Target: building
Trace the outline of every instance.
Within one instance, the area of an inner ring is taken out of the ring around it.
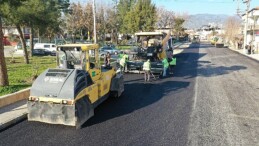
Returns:
[[[13,26],[3,26],[2,29],[4,36],[4,40],[3,38],[4,44],[5,45],[17,45],[17,44],[19,41],[19,34],[17,28]],[[22,29],[24,36],[25,39],[29,39],[30,37],[30,29],[27,27],[23,27]],[[14,41],[13,39],[13,41],[9,40],[10,35],[11,36],[16,36],[18,41]]]
[[[248,30],[244,30],[246,29],[244,27],[243,33],[243,35],[245,31],[247,31],[247,40],[243,40],[246,41],[243,43],[248,44],[251,42],[252,42],[254,46],[254,50],[255,48],[257,53],[258,52],[259,46],[259,7],[255,7],[257,8],[254,8],[249,11],[248,12],[247,29]],[[242,17],[243,22],[245,23],[246,18],[246,14],[243,14]]]
[[[17,28],[13,26],[3,26],[3,30],[2,28],[4,35],[5,36],[9,36],[7,35],[11,34],[19,36],[19,34]],[[23,27],[22,30],[26,39],[29,39],[30,35],[30,29],[27,27]]]

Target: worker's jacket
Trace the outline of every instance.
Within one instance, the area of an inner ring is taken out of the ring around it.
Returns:
[[[169,64],[166,58],[165,57],[162,61],[163,65],[164,68],[168,68],[169,66]]]
[[[118,57],[120,60],[122,58],[124,54],[119,54]]]
[[[151,65],[149,61],[145,61],[147,62],[144,62],[143,66],[143,70],[146,71],[150,71],[151,67]]]
[[[171,65],[176,65],[176,58],[172,58],[172,61],[168,63]]]
[[[120,65],[124,67],[126,62],[126,58],[123,56],[120,60]]]

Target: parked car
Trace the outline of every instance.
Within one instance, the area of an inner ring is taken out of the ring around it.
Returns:
[[[33,49],[32,54],[35,56],[46,56],[50,55],[51,56],[55,56],[56,54],[56,52],[47,50],[45,49]]]
[[[45,49],[51,51],[56,51],[56,45],[53,43],[37,43],[34,45],[34,49]]]
[[[56,45],[53,43],[37,43],[34,45],[34,49],[44,49],[46,53],[52,56],[55,56],[56,54]]]
[[[106,46],[102,47],[98,50],[101,52],[103,51],[104,52],[109,52],[111,54],[118,54],[120,50],[117,49],[112,47]]]
[[[99,57],[104,58],[107,53],[107,51],[100,51],[99,49]]]

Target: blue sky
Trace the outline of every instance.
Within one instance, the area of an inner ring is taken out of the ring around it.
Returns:
[[[165,9],[171,10],[177,13],[188,13],[189,15],[196,14],[205,14],[203,13],[212,14],[219,14],[234,15],[236,14],[237,4],[237,0],[233,1],[234,0],[152,0],[155,5],[159,7],[161,6],[167,8]],[[251,0],[251,2],[250,9],[258,6],[259,8],[259,0]],[[244,11],[246,6],[242,2],[242,0],[239,0],[240,10]],[[69,0],[72,2],[78,2],[84,3],[88,1],[93,1],[91,0]],[[106,2],[112,2],[112,0],[96,0],[96,4]]]
[[[220,14],[235,15],[237,11],[236,12],[237,6],[237,0],[233,1],[234,0],[153,0],[154,3],[158,6],[162,6],[169,10],[172,10],[176,12],[177,13],[186,12],[189,14],[201,14],[205,13],[212,14]],[[250,9],[255,7],[259,6],[259,0],[252,0],[250,5]],[[246,5],[242,3],[242,0],[239,0],[239,4],[241,12],[242,11],[244,11]]]

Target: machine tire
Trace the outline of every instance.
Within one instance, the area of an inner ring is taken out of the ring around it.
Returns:
[[[76,128],[76,130],[78,130],[82,129],[82,125],[77,125]]]
[[[114,98],[118,98],[119,96],[118,95],[118,91],[111,91],[110,94],[110,96]]]

